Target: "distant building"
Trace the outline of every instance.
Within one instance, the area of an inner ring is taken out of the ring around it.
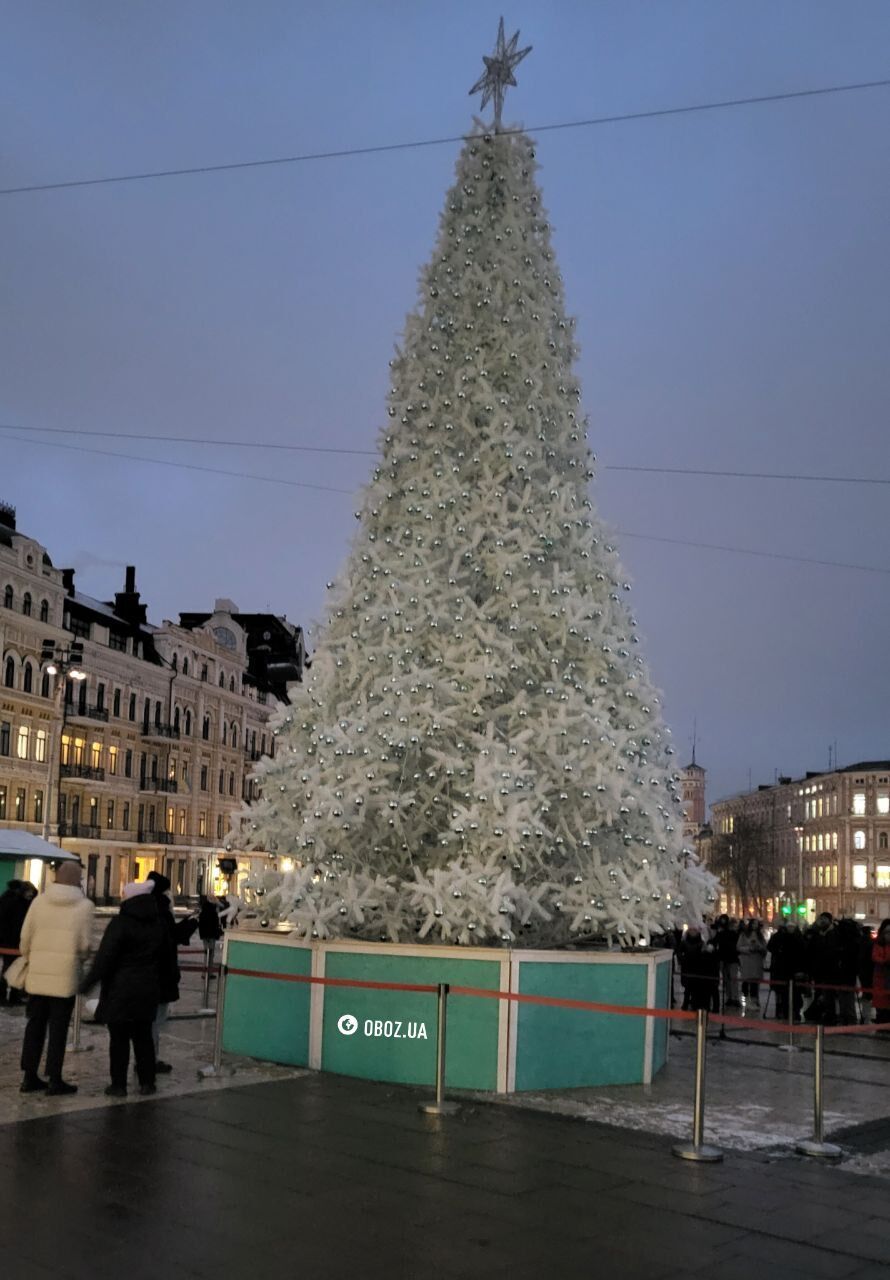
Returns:
[[[706,770],[696,762],[694,751],[692,761],[680,771],[680,790],[684,813],[683,835],[685,844],[690,847],[694,847],[694,843],[698,839],[706,820],[706,799],[705,794]]]
[[[177,895],[189,897],[222,884],[217,858],[235,858],[241,874],[260,856],[223,848],[233,812],[258,793],[251,769],[276,746],[268,723],[276,706],[287,700],[289,686],[301,680],[305,654],[301,629],[272,614],[240,614],[233,602],[219,599],[213,612],[181,614],[179,622],[150,623],[135,582],[135,568],[127,567],[124,588],[110,601],[99,601],[76,590],[74,570],[56,570],[44,546],[17,530],[14,509],[0,504],[0,826],[21,828],[56,839],[85,862],[89,894],[102,903],[116,898],[123,884],[157,869],[170,877]],[[42,655],[47,643],[62,650],[81,642],[83,681],[66,680],[62,697]]]
[[[806,904],[809,921],[822,911],[874,921],[890,916],[890,760],[861,762],[825,773],[808,771],[802,778],[781,777],[774,783],[718,801],[711,808],[712,837],[730,836],[741,818],[761,827],[766,834],[773,861],[777,864],[779,891],[772,907],[777,913],[783,901]]]

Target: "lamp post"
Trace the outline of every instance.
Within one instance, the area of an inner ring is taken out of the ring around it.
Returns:
[[[52,638],[45,638],[42,646],[41,661],[46,664],[45,671],[56,679],[54,694],[54,721],[55,731],[52,736],[47,768],[47,799],[44,811],[43,838],[49,839],[53,803],[58,810],[61,793],[62,741],[67,712],[67,702],[65,696],[68,679],[79,684],[87,678],[81,666],[83,657],[83,642],[74,640],[68,645],[58,645]],[[53,784],[55,780],[57,795],[53,797]],[[58,839],[61,848],[62,837],[59,832]]]

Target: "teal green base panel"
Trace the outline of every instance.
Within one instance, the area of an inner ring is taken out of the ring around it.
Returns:
[[[307,983],[289,983],[229,975],[227,982],[225,1005],[223,1048],[227,1051],[287,1065],[307,1066],[309,1059],[309,1022],[311,985]],[[227,966],[278,973],[310,975],[312,954],[309,948],[264,946],[260,943],[229,941]]]
[[[517,1091],[637,1083],[644,1080],[645,1019],[519,1003],[515,1085]],[[529,961],[519,964],[519,989],[522,993],[631,1006],[646,1006],[647,968],[643,965],[549,963]]]
[[[432,1085],[435,1078],[437,998],[435,994],[328,986],[325,990],[321,1069],[373,1080]],[[332,951],[326,954],[325,977],[381,982],[432,985],[443,983],[498,990],[501,964],[483,960]],[[446,1086],[458,1088],[497,1090],[497,1072],[499,1000],[451,995],[448,1000]]]
[[[10,858],[0,858],[0,892],[3,892],[7,887],[10,880],[17,879],[22,879],[24,875],[24,863],[16,861]]]
[[[666,1018],[653,1019],[653,1077],[667,1062],[668,1041],[670,1024]],[[656,994],[654,1003],[657,1007],[666,1009],[670,1007],[672,965],[670,959],[657,963],[656,969],[655,988]]]

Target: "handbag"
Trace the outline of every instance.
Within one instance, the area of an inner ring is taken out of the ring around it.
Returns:
[[[28,969],[28,958],[20,954],[7,969],[3,975],[5,981],[9,987],[19,990],[24,990],[26,982]]]

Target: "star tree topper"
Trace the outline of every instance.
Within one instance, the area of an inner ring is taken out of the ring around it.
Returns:
[[[509,86],[516,86],[517,82],[512,72],[531,50],[532,45],[517,51],[519,32],[515,32],[509,42],[505,41],[503,17],[500,17],[497,40],[493,57],[483,56],[486,70],[470,90],[470,94],[482,92],[481,108],[483,111],[489,101],[493,99],[495,107],[494,126],[496,131],[500,129],[505,90]]]

